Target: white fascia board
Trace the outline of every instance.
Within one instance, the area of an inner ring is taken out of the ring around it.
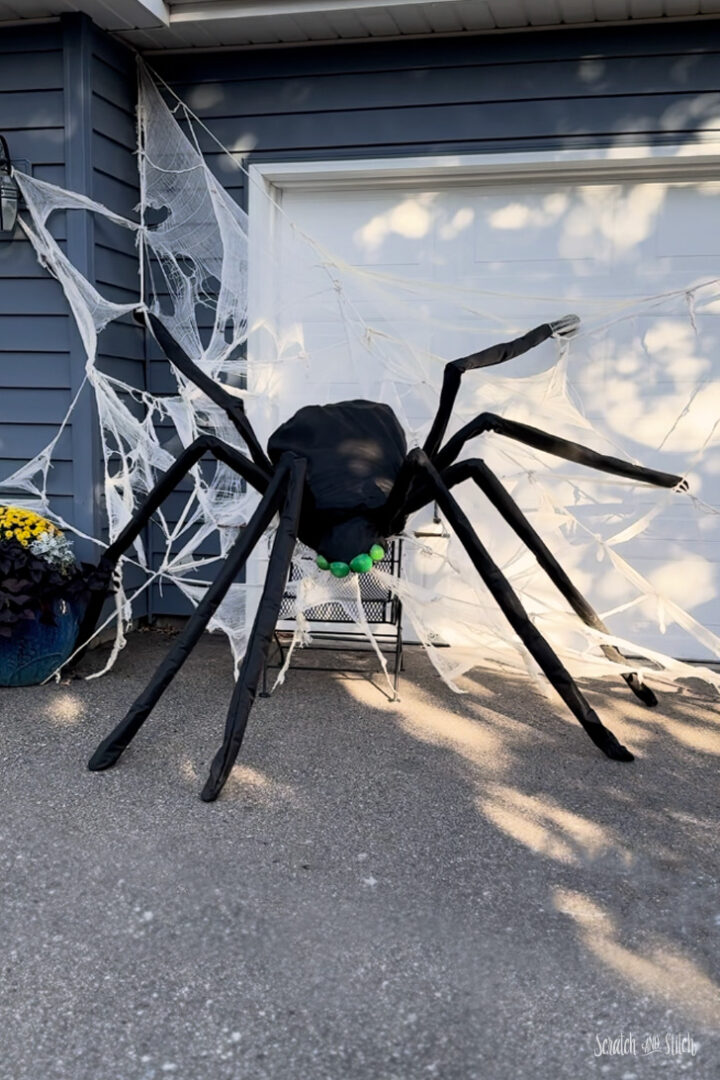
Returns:
[[[150,29],[170,26],[170,5],[163,0],[125,0],[110,2],[103,0],[103,7],[107,9],[107,15],[103,16],[102,12],[93,10],[88,12],[99,26],[116,28],[118,16],[129,26],[138,29]]]
[[[407,6],[423,7],[423,4],[413,4],[411,0],[355,0],[349,4],[346,0],[254,0],[254,2],[238,2],[238,0],[206,0],[202,2],[175,4],[170,2],[170,24],[209,21],[216,19],[238,19],[262,16],[271,17],[275,16],[330,13],[334,11],[349,12],[380,8]],[[457,3],[457,0],[433,0],[433,7],[446,3]]]
[[[135,5],[146,12],[163,25],[168,27],[170,23],[170,12],[168,3],[163,0],[135,0]]]

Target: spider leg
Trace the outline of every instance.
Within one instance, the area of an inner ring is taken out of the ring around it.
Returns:
[[[277,621],[296,541],[302,501],[306,463],[303,458],[294,458],[289,465],[289,473],[285,500],[271,555],[262,595],[228,713],[223,743],[212,762],[209,776],[201,793],[201,799],[206,802],[214,801],[220,793],[229,775],[241,747],[250,711],[256,695]]]
[[[272,465],[262,448],[246,415],[242,399],[233,395],[220,383],[208,376],[184,351],[167,329],[157,315],[143,308],[138,311],[147,319],[152,333],[168,359],[183,375],[200,389],[216,404],[223,408],[236,429],[246,444],[253,460],[258,467],[268,472],[272,471]]]
[[[180,669],[204,631],[207,625],[282,503],[283,494],[288,482],[288,465],[284,468],[279,467],[261,502],[230,551],[215,581],[209,588],[166,657],[158,668],[147,687],[136,700],[124,718],[98,747],[88,763],[89,770],[98,771],[112,767],[138,732],[162,694]]]
[[[539,564],[585,624],[604,633],[609,633],[608,628],[588,602],[577,589],[545,543],[501,482],[481,459],[472,459],[452,466],[441,475],[443,480],[449,489],[468,479],[472,479],[484,493],[514,531],[527,546],[536,558]],[[643,703],[649,706],[657,706],[657,698],[651,689],[644,684],[636,672],[622,674],[628,686]],[[617,663],[627,663],[626,659],[615,646],[601,645],[602,650],[607,658]]]
[[[443,440],[456,398],[460,387],[462,375],[470,370],[498,365],[525,353],[556,334],[572,334],[577,330],[580,320],[576,315],[568,315],[553,322],[540,325],[519,338],[496,345],[450,362],[445,366],[440,400],[437,413],[424,445],[425,451],[432,460]]]
[[[424,451],[415,448],[407,457],[404,478],[406,483],[412,471],[423,475],[448,522],[454,529],[479,574],[513,629],[592,740],[609,758],[625,762],[633,760],[633,756],[601,722],[554,651],[532,623],[510,584],[477,537],[468,518],[450,492],[445,482]]]
[[[679,476],[643,467],[621,459],[599,453],[580,444],[558,437],[526,424],[511,420],[492,413],[482,413],[459,430],[435,456],[434,463],[437,469],[442,472],[455,461],[463,446],[471,439],[486,431],[491,431],[552,455],[584,465],[597,470],[662,487],[687,489],[687,483]]]
[[[106,570],[109,579],[120,557],[131,545],[165,499],[205,453],[210,453],[217,459],[230,467],[260,492],[264,492],[270,481],[270,476],[237,450],[213,436],[202,435],[184,450],[148,494],[127,525],[103,554],[99,564]],[[78,661],[84,651],[78,653],[77,649],[89,640],[94,630],[105,600],[105,593],[95,592],[91,597],[79,628],[73,652],[73,663],[66,665],[66,670]]]

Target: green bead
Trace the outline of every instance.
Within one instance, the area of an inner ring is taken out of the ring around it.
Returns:
[[[327,570],[330,568],[330,564],[327,559],[323,555],[318,554],[316,558],[316,563],[319,568],[323,570]]]
[[[350,563],[350,569],[357,573],[364,573],[372,569],[373,563],[371,555],[367,554],[359,554],[352,559]]]
[[[373,562],[378,562],[384,559],[386,554],[384,548],[378,544],[374,544],[371,548],[369,553],[371,558]]]
[[[330,572],[336,577],[343,578],[349,574],[350,568],[348,564],[344,562],[332,562],[330,565]]]

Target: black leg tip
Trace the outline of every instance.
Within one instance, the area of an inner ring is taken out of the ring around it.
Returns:
[[[605,753],[610,759],[622,762],[630,762],[634,761],[634,755],[625,747],[616,740],[615,741],[615,745],[608,748],[603,748]]]
[[[652,690],[638,678],[634,673],[626,677],[628,685],[638,699],[644,704],[649,707],[654,707],[658,705],[658,699]]]
[[[207,803],[215,801],[220,793],[221,788],[219,788],[209,780],[208,780],[201,792],[200,797],[203,802]]]
[[[88,769],[91,771],[104,771],[114,766],[119,759],[122,753],[122,749],[110,751],[112,750],[104,749],[102,746],[97,749],[88,762]]]
[[[610,759],[622,762],[631,762],[635,759],[633,754],[617,740],[613,733],[598,720],[595,724],[588,725],[585,729],[596,746]]]

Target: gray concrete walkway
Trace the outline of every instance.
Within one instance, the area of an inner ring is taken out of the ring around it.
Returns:
[[[639,758],[632,766],[606,761],[563,708],[520,680],[480,669],[461,698],[446,690],[421,652],[410,652],[401,703],[389,703],[378,681],[319,673],[291,673],[285,686],[255,708],[239,766],[217,804],[204,805],[197,796],[220,737],[232,685],[228,650],[220,637],[204,640],[118,767],[105,775],[86,772],[85,761],[148,678],[170,641],[166,633],[137,632],[112,673],[99,681],[0,692],[2,802],[0,1080],[420,1080],[452,1080],[714,1078],[720,1074],[719,923],[716,765],[720,751],[720,706],[692,689],[666,694],[654,714],[636,703],[621,681],[588,688],[593,704]]]

